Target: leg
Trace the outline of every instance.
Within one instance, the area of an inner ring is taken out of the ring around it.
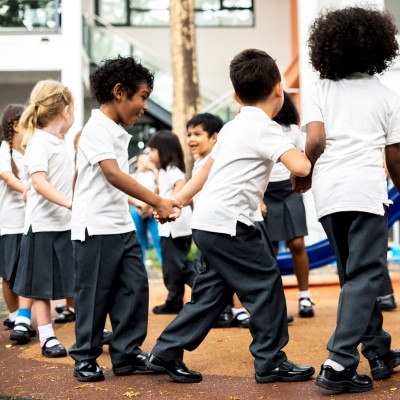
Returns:
[[[12,313],[18,310],[18,295],[14,293],[14,292],[10,287],[10,282],[7,280],[3,278],[2,283],[2,289],[5,302],[9,311]]]
[[[378,294],[378,300],[382,311],[393,310],[397,308],[394,296],[394,292],[391,280],[388,269],[388,265],[387,264],[384,270],[384,276],[383,283]]]
[[[32,299],[19,296],[19,307],[17,316],[15,321],[15,325],[11,334],[10,335],[10,340],[16,341],[19,344],[25,344],[29,342],[31,337],[36,336],[36,330],[32,327],[31,322],[31,312],[33,301]]]
[[[146,258],[147,240],[147,233],[146,228],[145,221],[139,214],[135,207],[131,206],[130,209],[132,218],[133,218],[136,229],[137,235],[139,241],[143,256],[143,261],[144,263]]]
[[[157,255],[159,261],[162,262],[162,257],[160,243],[160,239],[158,231],[158,222],[153,218],[148,218],[147,221],[147,227],[151,235],[154,247],[156,251]]]

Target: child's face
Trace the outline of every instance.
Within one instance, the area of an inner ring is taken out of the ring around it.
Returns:
[[[123,94],[121,100],[118,105],[118,122],[129,127],[133,126],[137,121],[139,116],[143,115],[147,108],[147,100],[149,97],[151,92],[146,82],[141,84],[140,84],[137,92],[130,98],[127,95],[125,91]]]
[[[149,159],[153,164],[156,168],[160,168],[160,162],[158,150],[155,148],[150,148]]]
[[[215,133],[209,137],[208,132],[204,130],[202,125],[195,126],[189,126],[187,134],[187,142],[189,146],[192,154],[198,155],[201,159],[202,158],[208,155],[211,151],[217,139],[217,133]]]

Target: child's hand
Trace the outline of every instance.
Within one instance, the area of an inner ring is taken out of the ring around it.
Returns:
[[[300,177],[293,175],[292,174],[290,178],[292,186],[292,189],[300,193],[304,193],[308,191],[311,187],[312,183],[312,174],[311,172],[308,176],[304,177]]]
[[[171,199],[166,199],[162,198],[157,206],[153,212],[154,217],[158,222],[162,223],[174,221],[179,217],[181,212],[180,210],[183,206],[179,201],[173,198]]]
[[[26,187],[23,192],[22,195],[23,200],[26,205],[27,202],[27,196],[28,192],[31,188],[30,186],[26,186]]]

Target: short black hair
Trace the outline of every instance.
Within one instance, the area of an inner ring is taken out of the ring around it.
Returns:
[[[91,91],[94,98],[101,104],[102,104],[112,101],[114,97],[112,91],[116,84],[120,83],[130,99],[138,90],[141,83],[146,83],[152,92],[154,80],[154,75],[145,67],[139,62],[132,57],[124,57],[118,56],[117,58],[104,60],[100,66],[93,72],[90,78]]]
[[[235,56],[230,64],[230,78],[236,93],[241,101],[245,104],[251,105],[263,100],[267,99],[272,92],[275,85],[281,81],[281,75],[274,59],[264,51],[256,49],[246,49]]]
[[[299,114],[295,105],[290,95],[284,90],[284,100],[283,105],[281,109],[273,119],[277,123],[284,126],[289,126],[293,124],[299,125],[300,119]]]
[[[169,166],[176,167],[182,171],[186,172],[183,152],[182,147],[176,134],[168,130],[160,130],[154,134],[150,137],[147,143],[147,147],[154,148],[158,150],[159,159],[161,168],[165,169]]]
[[[221,118],[217,116],[210,113],[199,113],[194,116],[187,122],[186,126],[187,130],[190,127],[202,126],[203,130],[207,132],[208,136],[211,137],[214,133],[218,133],[221,129],[223,125],[223,122]]]
[[[398,31],[392,15],[386,11],[381,11],[370,8],[349,7],[321,14],[312,24],[308,43],[311,63],[315,70],[319,72],[321,78],[336,80],[344,78],[353,73],[359,72],[371,75],[385,71],[391,64],[393,59],[397,56],[399,47],[395,36]]]

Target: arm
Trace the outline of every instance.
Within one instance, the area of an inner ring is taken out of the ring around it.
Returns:
[[[5,172],[0,175],[1,179],[3,179],[7,185],[11,187],[14,190],[19,192],[23,194],[25,192],[29,190],[29,186],[23,184],[20,179],[19,179],[11,172]]]
[[[64,194],[56,189],[47,179],[47,173],[43,171],[39,171],[32,174],[32,184],[36,192],[48,200],[54,203],[67,208],[71,210],[72,204],[71,200]]]
[[[309,160],[304,153],[296,149],[290,149],[281,155],[278,161],[282,162],[286,168],[294,174],[298,176],[303,177],[308,176],[311,170],[311,165]]]
[[[161,218],[165,218],[176,212],[176,208],[178,204],[177,200],[164,199],[155,193],[149,190],[140,184],[127,174],[121,171],[116,160],[114,159],[109,159],[98,162],[105,177],[110,184],[128,195],[144,202],[152,206],[157,212]]]
[[[306,125],[306,139],[305,152],[307,156],[311,163],[311,171],[307,176],[303,177],[292,177],[291,179],[293,183],[294,190],[303,193],[311,188],[312,178],[312,173],[315,164],[324,151],[326,144],[326,137],[324,125],[322,122],[311,122]]]
[[[385,150],[386,162],[387,169],[390,177],[399,192],[400,190],[400,160],[399,156],[400,152],[400,143],[390,145],[386,146]]]

